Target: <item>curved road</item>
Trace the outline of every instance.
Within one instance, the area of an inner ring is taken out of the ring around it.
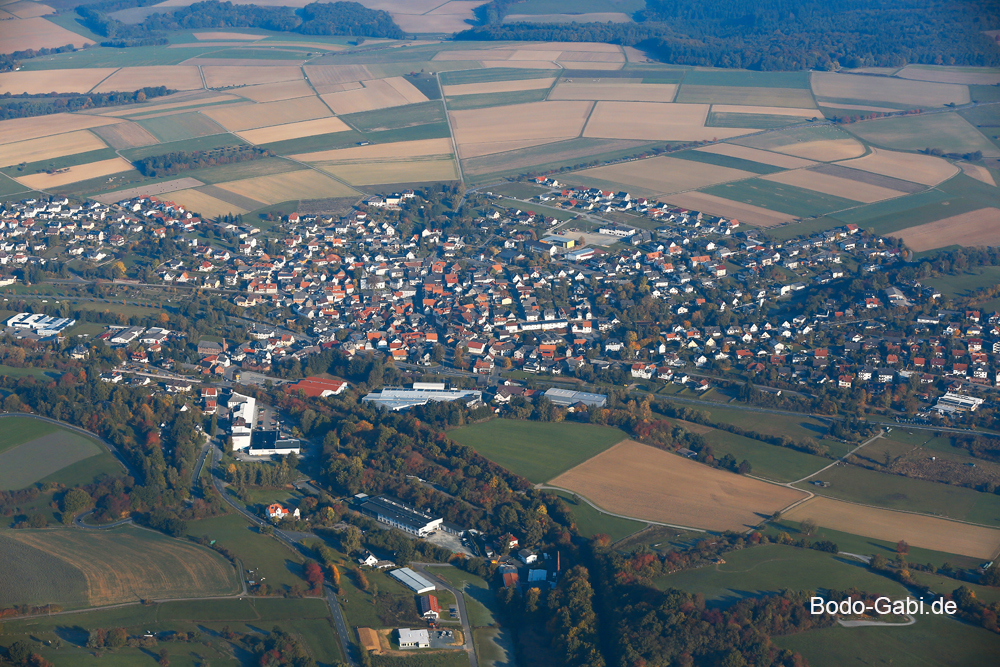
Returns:
[[[463,647],[468,655],[470,667],[478,667],[478,662],[475,650],[472,632],[463,592],[455,588],[442,578],[427,572],[426,567],[440,567],[447,566],[446,564],[424,563],[411,562],[409,567],[426,576],[433,577],[437,584],[449,591],[454,595],[459,612],[465,641]]]

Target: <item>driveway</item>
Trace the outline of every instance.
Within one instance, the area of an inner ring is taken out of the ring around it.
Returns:
[[[465,642],[463,646],[469,657],[470,667],[478,667],[478,661],[475,652],[473,637],[464,595],[462,591],[453,587],[442,578],[428,572],[426,568],[431,567],[444,567],[448,565],[429,563],[420,563],[412,562],[408,565],[414,570],[428,577],[433,577],[432,581],[437,585],[451,592],[455,597],[460,615]]]

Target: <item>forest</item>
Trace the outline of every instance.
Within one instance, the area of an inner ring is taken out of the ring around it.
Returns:
[[[220,165],[249,161],[274,156],[272,152],[266,149],[254,146],[242,145],[210,150],[189,152],[174,152],[162,155],[151,156],[137,161],[133,164],[143,175],[152,178],[175,175],[184,171]]]
[[[480,8],[479,15],[485,24],[457,34],[455,39],[486,40],[597,41],[641,47],[665,62],[674,64],[767,70],[834,69],[841,67],[900,66],[910,63],[976,66],[1000,65],[1000,47],[984,31],[1000,29],[1000,6],[989,0],[974,0],[958,4],[942,0],[848,0],[838,3],[825,3],[818,0],[743,0],[702,2],[697,0],[648,0],[646,9],[638,13],[638,23],[611,24],[599,23],[561,24],[501,23],[514,1],[497,0]]]
[[[56,113],[81,111],[86,109],[117,106],[143,102],[147,100],[172,94],[176,91],[163,86],[147,87],[131,92],[117,92],[82,94],[67,94],[55,93],[28,95],[13,95],[8,92],[0,96],[0,120],[48,115]]]

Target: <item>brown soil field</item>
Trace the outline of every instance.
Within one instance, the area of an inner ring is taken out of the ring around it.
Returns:
[[[217,184],[221,188],[269,204],[273,204],[290,201],[352,196],[358,194],[353,189],[314,170],[304,170],[293,172],[252,178],[231,182]]]
[[[24,162],[29,163],[106,148],[106,144],[89,131],[78,131],[65,134],[0,145],[0,167],[14,165]]]
[[[576,69],[599,70],[604,70],[611,71],[623,69],[624,62],[613,63],[599,62],[586,62],[563,60],[557,61],[563,68],[572,70]],[[511,66],[520,66],[518,63]]]
[[[620,139],[692,141],[720,139],[747,133],[746,129],[703,127],[709,111],[709,105],[695,104],[675,104],[644,102],[617,102],[603,101],[597,103],[584,131],[584,137]]]
[[[193,189],[174,191],[170,198],[174,201],[184,206],[186,210],[208,217],[214,217],[229,214],[244,214],[249,212],[245,209]]]
[[[159,111],[185,108],[189,110],[194,107],[215,104],[227,101],[240,101],[238,96],[227,94],[220,94],[213,91],[188,91],[169,96],[169,98],[177,101],[163,103],[151,102],[129,105],[107,111],[101,110],[98,115],[107,116],[130,116],[138,114],[145,115]]]
[[[563,62],[594,63],[625,63],[625,56],[620,52],[592,52],[568,50],[560,53],[557,60]],[[534,59],[532,58],[518,58],[521,59]]]
[[[117,68],[87,68],[89,69],[22,71],[0,73],[0,93],[23,94],[42,94],[54,92],[67,93],[84,93],[89,91],[115,72]]]
[[[661,156],[644,160],[629,161],[613,165],[588,169],[575,173],[581,176],[619,183],[654,192],[660,195],[686,191],[730,181],[753,178],[755,174],[741,170],[693,161]],[[572,176],[567,176],[567,180],[572,180]]]
[[[301,79],[303,78],[302,69],[297,66],[253,67],[249,63],[245,66],[215,65],[206,65],[202,68],[208,86],[212,88],[220,88],[232,86],[266,84]]]
[[[196,189],[199,192],[242,209],[252,211],[264,207],[264,203],[223,189],[213,185],[206,185]]]
[[[984,208],[894,232],[890,234],[903,240],[907,247],[917,252],[953,245],[959,245],[968,247],[1000,245],[1000,208]]]
[[[522,69],[560,69],[559,65],[551,61],[519,61],[515,63],[502,60],[483,60],[479,62],[483,68],[501,68],[514,67]]]
[[[45,190],[77,182],[128,171],[134,171],[132,164],[123,158],[117,157],[111,159],[74,166],[65,171],[52,174],[42,173],[16,178],[22,184],[37,190]]]
[[[838,164],[827,164],[823,163],[811,168],[811,171],[865,184],[878,186],[901,193],[913,194],[927,190],[926,186],[883,175],[842,166]]]
[[[251,143],[261,144],[345,131],[350,129],[341,119],[334,117],[318,119],[267,127],[251,130],[238,131],[238,136]]]
[[[12,142],[18,142],[65,133],[122,122],[121,119],[77,114],[68,114],[62,113],[43,116],[0,121],[0,144],[6,144]]]
[[[543,153],[538,151],[526,150],[522,152],[512,151],[500,154],[485,155],[476,158],[463,160],[463,173],[469,175],[482,174],[511,169],[520,169],[548,163],[568,163],[572,160],[582,157],[581,162],[598,153],[625,150],[645,146],[647,142],[622,140],[607,140],[595,145],[584,147],[571,147],[552,145]]]
[[[608,511],[642,519],[712,530],[742,530],[760,523],[764,517],[804,497],[803,492],[712,468],[681,456],[632,441],[625,440],[552,480],[551,485],[579,493]]]
[[[820,527],[893,542],[904,540],[912,546],[990,560],[995,557],[1000,547],[1000,530],[955,522],[939,518],[857,505],[823,497],[815,497],[790,511],[782,517],[794,521],[813,519]]]
[[[71,44],[78,48],[95,43],[93,41],[59,26],[44,18],[31,18],[11,20],[3,24],[4,29],[2,50],[6,53],[44,48],[53,48]]]
[[[532,141],[542,143],[555,140],[559,137],[578,137],[593,104],[589,102],[577,101],[547,101],[491,108],[454,111],[450,112],[456,142],[460,145],[481,143]]]
[[[677,88],[677,84],[607,83],[591,84],[589,79],[584,79],[579,82],[562,82],[553,89],[548,98],[554,100],[584,100],[625,101],[652,102],[672,102],[675,96]]]
[[[320,94],[334,93],[346,91],[362,89],[364,87],[360,81],[351,82],[340,84],[330,84],[322,86],[316,88],[316,92]]]
[[[960,166],[964,173],[973,178],[989,185],[996,186],[996,182],[991,172],[984,167],[967,163],[961,163]]]
[[[270,102],[305,97],[313,95],[313,91],[307,82],[303,80],[291,81],[245,87],[235,91],[239,96],[258,102]]]
[[[102,82],[95,88],[93,92],[130,91],[137,90],[145,86],[155,86],[162,85],[172,89],[181,90],[195,90],[204,88],[199,69],[195,67],[178,65],[169,66],[124,67]]]
[[[866,105],[844,104],[829,102],[820,102],[820,106],[833,109],[841,109],[856,110],[878,112],[894,112],[899,110],[893,108],[873,106]]]
[[[198,187],[205,185],[200,181],[190,177],[184,177],[174,180],[147,184],[137,187],[119,191],[97,195],[92,198],[105,204],[109,204],[133,198],[142,195],[151,195],[156,196]]]
[[[527,79],[521,80],[488,82],[443,86],[443,91],[446,96],[494,93],[544,89],[550,87],[554,82],[555,78],[546,78],[542,79]]]
[[[409,183],[459,180],[457,166],[453,157],[426,157],[395,160],[375,161],[362,161],[339,164],[321,164],[318,168],[352,185],[363,186],[367,185],[397,183]]]
[[[720,104],[776,107],[805,108],[813,108],[815,103],[808,90],[785,88],[732,87],[705,85],[693,85],[683,84],[677,96],[677,102],[688,103]]]
[[[117,124],[96,128],[92,131],[107,142],[112,148],[119,149],[131,148],[159,143],[157,138],[136,123],[125,122]]]
[[[408,158],[435,155],[449,155],[453,153],[453,145],[450,138],[438,138],[417,141],[377,144],[334,150],[322,151],[289,156],[293,159],[305,162],[322,162],[348,160],[375,160],[391,158],[397,158],[404,159]]]
[[[864,76],[826,72],[813,72],[811,76],[812,90],[818,98],[826,97],[889,102],[897,104],[919,107],[943,106],[949,103],[964,104],[970,102],[969,89],[965,86],[882,77]]]
[[[388,79],[377,79],[363,82],[364,88],[336,93],[325,94],[321,96],[323,100],[336,113],[340,115],[429,101],[422,93],[401,77],[393,77]]]
[[[870,203],[904,195],[906,193],[875,185],[822,173],[807,169],[799,169],[771,174],[760,177],[764,180],[790,185],[859,202]]]
[[[21,19],[25,19],[39,17],[55,13],[55,11],[52,7],[38,2],[21,1],[4,5],[4,11],[8,12]]]
[[[996,69],[960,68],[934,68],[927,66],[910,66],[905,67],[894,75],[904,79],[955,84],[976,85],[995,85],[1000,83],[1000,70]]]
[[[950,178],[959,172],[959,168],[940,158],[920,154],[895,152],[882,149],[873,149],[870,155],[840,163],[844,166],[884,175],[925,185],[932,186]]]
[[[263,39],[267,36],[262,35],[228,32],[197,32],[192,33],[195,38],[201,41],[224,40],[240,40],[253,41]]]
[[[329,110],[318,97],[314,97],[255,104],[228,105],[215,108],[206,108],[201,111],[202,114],[211,118],[230,131],[236,131],[280,125],[332,116]]]
[[[689,192],[670,197],[670,203],[674,205],[736,219],[743,223],[765,228],[782,224],[794,220],[795,216],[699,192]]]
[[[711,109],[713,112],[726,113],[757,114],[796,117],[807,118],[811,118],[819,116],[816,109],[812,108],[796,108],[764,106],[732,105],[724,104],[714,104]]]
[[[376,78],[366,66],[362,65],[306,65],[304,69],[307,77],[312,85],[319,91],[321,87],[328,85],[362,81]]]
[[[794,169],[816,165],[813,161],[780,154],[764,150],[731,144],[722,143],[712,145],[697,149],[698,151],[729,156],[787,169]]]
[[[545,139],[517,140],[494,142],[485,142],[459,145],[459,154],[463,160],[525,149],[575,138],[575,136],[567,136],[563,137],[553,137]]]

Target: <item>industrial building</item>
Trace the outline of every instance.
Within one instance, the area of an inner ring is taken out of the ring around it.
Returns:
[[[959,413],[976,411],[981,404],[984,403],[984,399],[974,397],[955,393],[949,391],[943,396],[939,398],[931,410],[943,415],[949,415]]]
[[[446,388],[445,383],[414,383],[411,389],[399,387],[384,387],[380,393],[371,392],[361,400],[368,403],[372,403],[379,407],[395,411],[400,411],[416,406],[423,405],[433,401],[449,401],[462,400],[468,405],[472,406],[482,402],[482,392],[478,391],[452,388]]]
[[[257,430],[251,432],[250,443],[247,453],[252,456],[266,456],[296,454],[301,454],[301,441],[294,438],[280,438],[279,430]]]
[[[544,395],[548,399],[557,406],[566,407],[574,405],[578,403],[582,403],[591,408],[600,408],[605,406],[607,401],[606,395],[562,389],[553,387],[547,390]]]
[[[426,648],[430,646],[429,639],[429,631],[426,629],[413,630],[408,628],[398,628],[400,650],[401,649]]]
[[[436,586],[427,579],[409,568],[400,568],[389,572],[389,575],[412,590],[419,595],[431,592],[436,590]]]
[[[357,494],[354,501],[355,509],[361,513],[400,530],[420,537],[424,537],[441,527],[444,518],[434,516],[418,510],[398,501],[384,496],[372,497],[365,494]]]
[[[256,413],[255,404],[255,398],[239,394],[234,392],[229,398],[227,404],[229,411],[230,431],[233,441],[233,450],[245,450],[251,446],[252,432]]]
[[[30,330],[35,334],[43,338],[60,334],[75,324],[76,319],[54,317],[43,314],[35,314],[23,312],[8,319],[5,323],[7,327],[24,330]]]

